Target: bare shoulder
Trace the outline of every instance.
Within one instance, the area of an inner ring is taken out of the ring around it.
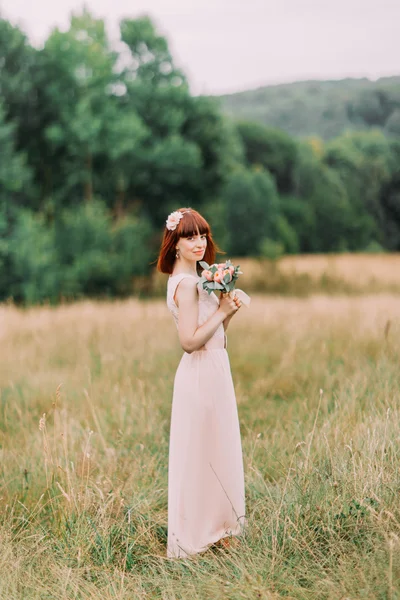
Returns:
[[[184,277],[177,285],[175,292],[175,297],[174,299],[178,306],[177,300],[186,301],[186,300],[190,301],[191,299],[195,298],[198,293],[197,286],[198,281],[194,278],[189,276],[190,277]]]
[[[194,277],[190,276],[186,276],[181,279],[181,280],[177,285],[177,287],[181,287],[181,289],[185,289],[188,290],[197,288],[197,284],[198,282]]]

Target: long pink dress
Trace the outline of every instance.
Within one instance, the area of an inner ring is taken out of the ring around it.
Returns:
[[[226,536],[243,534],[246,525],[245,510],[245,494],[243,460],[237,406],[229,359],[226,347],[226,336],[222,323],[213,335],[202,348],[189,354],[184,352],[175,375],[173,393],[170,430],[168,478],[168,529],[167,556],[180,558],[206,550],[209,545]],[[209,295],[198,282],[198,290],[199,326],[209,319],[219,307],[219,300],[214,291]],[[180,273],[169,277],[167,287],[167,305],[178,328],[178,308],[174,300],[175,291],[180,281],[185,277],[200,278],[193,275]]]

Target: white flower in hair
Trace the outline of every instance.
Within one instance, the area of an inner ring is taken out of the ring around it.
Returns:
[[[175,211],[169,214],[167,221],[166,219],[166,225],[167,229],[171,230],[175,230],[180,221],[183,216],[184,212],[183,214],[181,211]],[[187,212],[191,212],[189,211],[184,211]]]

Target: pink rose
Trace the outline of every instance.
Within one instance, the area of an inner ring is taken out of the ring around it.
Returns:
[[[206,269],[202,271],[201,276],[206,278],[209,281],[213,281],[213,276],[211,271]]]
[[[214,281],[221,283],[223,278],[223,273],[220,271],[218,271],[214,273]]]
[[[217,264],[218,269],[224,269],[225,267],[225,263],[221,263]]]
[[[166,225],[167,229],[171,230],[175,230],[180,221],[180,220],[183,216],[183,213],[179,211],[174,211],[169,215],[167,220],[166,221]]]
[[[235,270],[235,267],[233,266],[229,266],[228,269],[231,274],[232,276]]]

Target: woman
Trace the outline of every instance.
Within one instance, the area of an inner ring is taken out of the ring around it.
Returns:
[[[220,251],[213,240],[209,224],[197,211],[189,208],[182,208],[170,214],[167,220],[157,265],[158,270],[169,275],[167,287],[167,305],[172,314],[177,327],[179,340],[184,352],[175,375],[170,430],[168,478],[168,530],[167,557],[186,557],[203,551],[220,540],[223,545],[244,532],[245,522],[245,498],[243,460],[236,399],[226,345],[226,329],[232,317],[240,309],[241,301],[223,294],[219,299],[214,292],[209,295],[199,282],[201,269],[197,262],[203,260],[210,264],[215,262],[216,251]]]

